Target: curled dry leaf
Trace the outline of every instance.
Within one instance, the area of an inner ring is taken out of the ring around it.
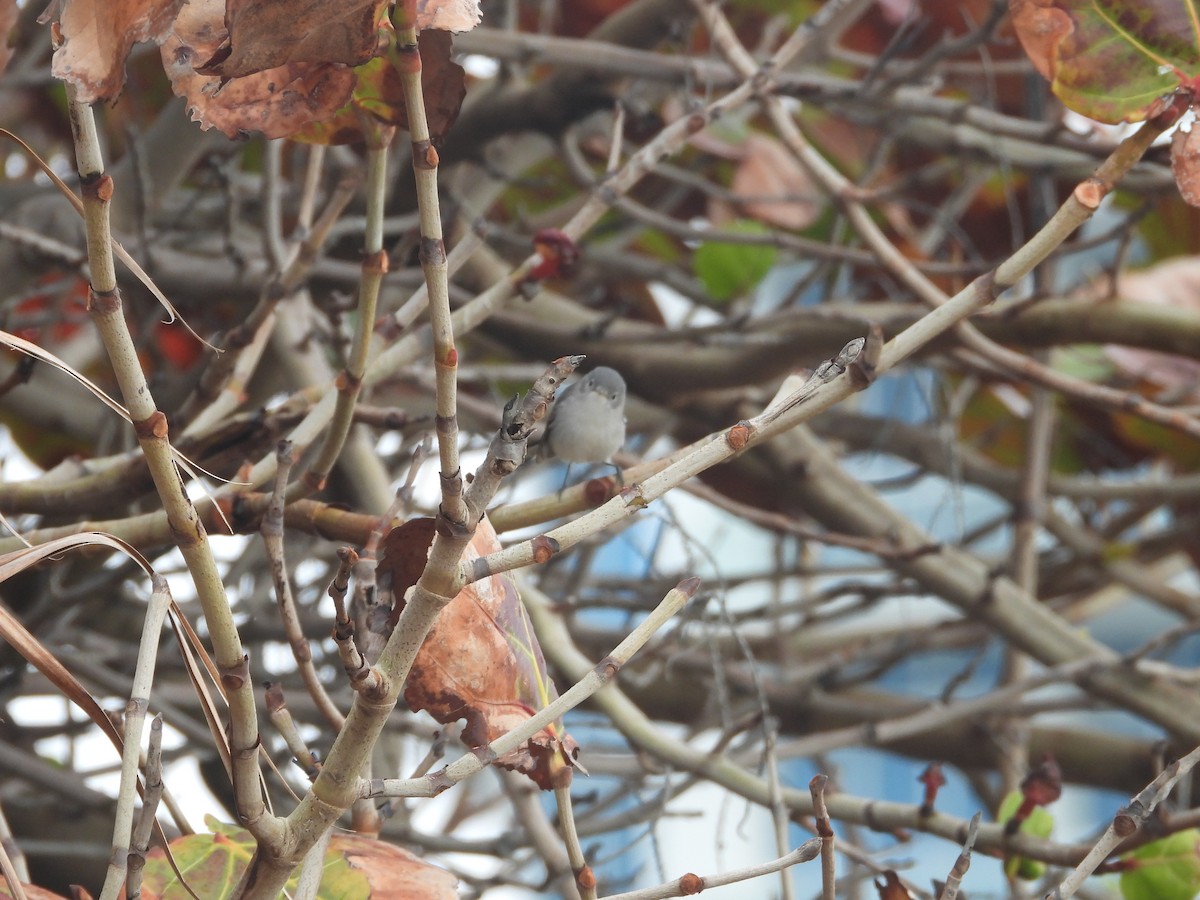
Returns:
[[[417,0],[417,29],[435,29],[456,32],[470,31],[477,26],[481,18],[479,3],[474,0]]]
[[[281,3],[276,0],[227,0],[224,19],[227,36],[209,60],[197,67],[201,74],[237,78],[293,63],[339,63],[349,66],[362,64],[374,56],[377,48],[377,27],[388,0],[343,0],[337,4],[321,0]]]
[[[58,20],[63,42],[53,55],[52,70],[53,76],[74,83],[80,100],[87,103],[117,97],[123,85],[126,59],[135,43],[145,41],[162,42],[186,0],[64,0]]]
[[[1200,129],[1193,124],[1189,131],[1177,130],[1172,138],[1171,157],[1172,170],[1182,197],[1190,206],[1200,206]]]
[[[405,699],[413,710],[425,709],[442,724],[465,718],[463,739],[470,747],[482,747],[527,720],[535,712],[557,698],[557,692],[546,671],[543,655],[513,580],[506,573],[489,577],[466,587],[441,612],[418,654],[405,689]],[[561,725],[544,728],[526,744],[496,760],[499,765],[523,773],[545,790],[568,782],[579,748]],[[421,575],[433,535],[433,522],[429,519],[414,519],[389,532],[379,567],[381,587],[389,583],[396,599],[393,624],[403,606],[403,594]],[[466,562],[501,548],[490,522],[483,520],[463,557]]]
[[[252,131],[260,131],[270,138],[289,137],[312,122],[328,117],[349,100],[357,78],[350,67],[336,63],[294,62],[224,83],[220,77],[199,74],[194,67],[210,60],[226,39],[222,0],[191,0],[180,13],[171,35],[162,45],[163,64],[175,93],[186,98],[191,116],[205,130],[215,127],[231,139]]]

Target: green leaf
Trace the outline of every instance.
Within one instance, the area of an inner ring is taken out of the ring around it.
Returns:
[[[181,871],[191,887],[200,897],[215,900],[231,896],[255,849],[255,844],[249,833],[237,826],[221,823],[211,817],[206,817],[206,824],[214,833],[184,836],[171,842],[171,851]],[[332,849],[326,854],[322,883],[317,896],[322,900],[366,900],[371,894],[371,887],[365,874],[352,867],[343,854]],[[159,851],[148,855],[144,878],[145,893],[166,900],[190,900],[191,896],[181,884],[164,855]],[[298,876],[293,876],[288,887],[290,895]]]
[[[707,292],[717,301],[725,302],[744,293],[759,283],[775,264],[777,250],[773,246],[728,243],[719,241],[701,243],[693,255],[694,272],[704,285]],[[762,224],[753,220],[737,220],[730,226],[729,231],[746,234],[768,234],[768,229]]]
[[[1053,93],[1070,109],[1097,120],[1109,123],[1141,121],[1156,112],[1160,98],[1179,87],[1194,94],[1200,72],[1200,41],[1197,0],[1010,0],[1013,23],[1025,50],[1042,75],[1051,81]]]
[[[1119,882],[1123,900],[1192,900],[1200,890],[1200,830],[1194,829],[1177,833],[1139,848],[1126,855],[1122,859],[1136,862],[1136,866],[1122,873]]]
[[[1049,838],[1053,830],[1054,818],[1044,807],[1039,806],[1034,808],[1019,830],[1023,834],[1039,838]],[[1005,871],[1010,877],[1015,876],[1025,880],[1033,880],[1041,877],[1045,871],[1045,864],[1038,861],[1011,856],[1005,863]],[[1006,796],[999,809],[997,819],[998,823],[1005,823],[1014,816],[1019,809],[1024,798],[1020,791],[1012,791]]]

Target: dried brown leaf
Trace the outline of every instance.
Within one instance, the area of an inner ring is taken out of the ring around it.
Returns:
[[[1189,131],[1177,130],[1172,138],[1171,157],[1172,170],[1182,198],[1191,206],[1200,207],[1200,127],[1194,124]]]
[[[478,0],[417,0],[417,28],[422,29],[435,29],[456,32],[470,31],[477,26],[481,18],[481,13]]]
[[[463,741],[473,748],[482,747],[519,725],[558,696],[515,584],[506,573],[489,577],[466,587],[442,611],[418,653],[405,688],[405,699],[413,710],[425,709],[442,724],[465,718]],[[559,725],[540,730],[528,743],[496,760],[499,765],[523,773],[545,790],[567,782],[579,748]],[[403,603],[398,599],[419,578],[433,533],[432,519],[415,519],[388,533],[380,562],[381,584],[386,576],[397,599],[395,617]],[[499,540],[485,518],[463,557],[467,562],[500,548]]]
[[[52,75],[75,84],[80,101],[87,103],[117,97],[123,85],[126,59],[135,43],[146,41],[163,42],[186,0],[64,0],[59,20],[63,43],[53,54]]]
[[[23,884],[22,889],[27,900],[67,900],[61,895],[53,892],[44,888],[29,884]],[[4,879],[0,877],[0,900],[10,900],[14,896],[6,884]]]
[[[783,228],[797,230],[810,226],[821,213],[823,204],[809,177],[794,157],[780,141],[765,134],[751,134],[742,146],[743,156],[732,180],[731,187],[745,213],[763,222]]]
[[[211,58],[196,68],[203,74],[237,78],[294,63],[340,63],[351,67],[364,63],[375,55],[378,43],[377,27],[388,0],[343,0],[337,4],[321,0],[281,3],[276,0],[228,0],[224,20],[227,36]]]
[[[4,71],[12,56],[13,50],[9,43],[10,35],[17,24],[19,11],[15,0],[0,0],[0,74]]]
[[[351,867],[365,875],[370,885],[370,897],[374,900],[454,900],[458,897],[456,877],[449,872],[433,865],[394,845],[358,834],[336,833],[331,840],[327,856],[336,853],[341,855]]]
[[[180,13],[172,33],[162,46],[163,65],[175,93],[187,99],[190,116],[206,130],[215,127],[230,138],[240,137],[251,131],[259,131],[271,138],[289,137],[312,122],[330,116],[350,99],[356,80],[353,70],[342,64],[296,62],[223,83],[223,78],[199,74],[193,67],[210,59],[226,39],[222,0],[191,0]]]
[[[913,900],[914,896],[904,885],[897,873],[893,870],[888,869],[883,872],[884,882],[875,881],[874,885],[879,893],[880,900]]]

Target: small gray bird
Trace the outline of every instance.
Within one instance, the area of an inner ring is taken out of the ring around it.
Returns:
[[[626,386],[622,376],[612,368],[599,366],[559,393],[551,408],[543,444],[547,454],[569,463],[593,463],[608,462],[624,443]]]

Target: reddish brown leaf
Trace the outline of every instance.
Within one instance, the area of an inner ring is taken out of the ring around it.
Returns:
[[[815,190],[810,179],[791,153],[775,138],[762,134],[751,134],[741,147],[742,159],[732,179],[731,189],[738,197],[738,203],[746,214],[763,222],[783,228],[798,230],[811,225],[820,214],[823,207],[820,194]]]
[[[418,654],[405,689],[405,699],[413,710],[425,709],[442,724],[465,718],[463,741],[472,747],[481,747],[519,725],[558,696],[546,670],[544,659],[512,578],[502,574],[489,577],[465,588],[441,613]],[[578,747],[560,726],[544,728],[530,742],[497,760],[500,766],[524,773],[544,790],[568,782]],[[385,551],[378,565],[383,585],[389,575],[398,613],[404,591],[418,579],[433,532],[431,520],[415,520],[393,529],[385,540]],[[501,548],[494,531],[485,518],[463,557],[467,562]]]
[[[386,842],[351,833],[335,833],[330,842],[326,866],[332,854],[339,854],[354,869],[365,875],[369,883],[371,900],[455,900],[458,895],[456,878],[449,872],[425,862],[407,851]]]
[[[914,896],[904,885],[897,873],[893,870],[888,869],[883,872],[884,882],[875,881],[874,885],[879,893],[880,900],[913,900]]]
[[[1189,131],[1176,130],[1172,140],[1171,157],[1172,170],[1182,197],[1191,206],[1200,206],[1200,129],[1194,124]]]
[[[473,29],[480,22],[481,14],[478,0],[417,0],[417,28],[422,29],[436,29],[455,32],[465,32]]]
[[[1021,790],[1027,802],[1033,805],[1048,805],[1060,798],[1062,791],[1062,772],[1056,761],[1050,753],[1045,753],[1041,762],[1028,773],[1021,783]]]
[[[427,562],[429,550],[435,533],[433,519],[425,517],[412,519],[390,530],[384,540],[384,549],[378,564],[378,571],[381,577],[385,575],[390,576],[392,594],[399,601],[408,589],[417,583]],[[389,624],[393,629],[403,606],[402,602],[395,602]]]
[[[1060,44],[1074,31],[1070,18],[1066,12],[1043,3],[1016,1],[1009,4],[1012,21],[1027,55],[1039,73],[1048,80],[1053,81]]]
[[[63,42],[53,55],[52,72],[54,76],[75,84],[80,101],[89,103],[101,99],[113,99],[119,94],[124,82],[124,66],[134,43],[145,41],[163,42],[185,0],[64,0],[59,21]]]
[[[210,58],[225,39],[222,0],[191,0],[180,13],[171,36],[162,46],[163,63],[175,93],[187,99],[191,116],[205,130],[215,127],[233,139],[255,130],[271,138],[289,137],[312,122],[330,116],[349,99],[355,83],[354,70],[341,64],[295,62],[222,84],[222,78],[198,74],[193,66]]]
[[[18,8],[15,0],[0,0],[0,74],[5,69],[12,56],[13,49],[9,44],[9,37],[18,22]]]
[[[372,58],[377,49],[377,27],[387,0],[343,0],[335,4],[322,0],[282,3],[272,0],[227,0],[224,20],[227,36],[211,58],[196,68],[203,74],[236,78],[297,62],[359,65]]]
[[[23,884],[22,887],[27,900],[67,900],[63,896],[43,888],[28,884]],[[3,900],[10,900],[13,896],[4,878],[0,877],[0,897]]]

